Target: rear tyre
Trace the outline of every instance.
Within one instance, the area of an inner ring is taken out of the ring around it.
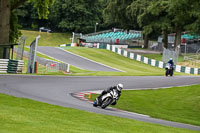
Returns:
[[[169,72],[168,68],[165,73],[165,76],[168,76],[168,70]]]
[[[170,76],[173,76],[173,70],[170,71]]]
[[[112,100],[113,99],[109,97],[105,99],[102,103],[101,108],[104,109],[109,105],[111,104]]]

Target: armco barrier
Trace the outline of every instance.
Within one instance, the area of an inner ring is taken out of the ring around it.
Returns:
[[[142,62],[146,64],[150,64],[149,65],[161,68],[165,68],[166,64],[166,63],[145,57],[138,54],[132,53],[128,51],[122,49],[116,46],[116,45],[114,46],[107,44],[106,49],[104,45],[102,48],[101,44],[97,44],[99,45],[101,45],[97,47],[100,48],[101,48],[109,50],[118,54],[129,58],[134,60]],[[177,65],[175,65],[175,71],[177,72],[181,72],[189,74],[193,74],[200,75],[200,68],[194,68],[188,67]]]
[[[0,73],[7,73],[8,65],[9,59],[0,59]]]
[[[23,60],[19,60],[5,59],[0,59],[0,73],[22,73],[22,69],[24,66],[24,61]]]

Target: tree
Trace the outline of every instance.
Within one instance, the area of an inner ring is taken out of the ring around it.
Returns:
[[[144,37],[144,48],[148,48],[149,34],[153,32],[153,30],[152,26],[148,25],[152,20],[153,22],[153,16],[151,16],[151,14],[147,11],[147,7],[148,8],[150,4],[150,0],[136,0],[132,2],[127,8],[127,14],[130,14],[129,17],[131,20],[137,20],[137,22],[140,27],[143,31]]]
[[[138,27],[137,22],[137,20],[135,19],[130,19],[130,15],[131,14],[127,13],[127,8],[132,2],[132,0],[108,0],[106,8],[104,10],[104,17],[105,21],[107,24],[111,24],[119,28],[132,29],[134,29]]]
[[[57,0],[51,8],[50,10],[49,21],[50,25],[51,25],[55,26],[51,28],[57,28],[55,29],[63,32],[64,31],[69,31],[86,33],[89,32],[94,32],[94,26],[96,23],[96,22],[100,23],[102,16],[101,11],[102,13],[103,8],[100,1],[98,0]]]
[[[150,24],[146,26],[151,26],[155,29],[153,30],[158,30],[162,31],[163,37],[163,41],[165,49],[166,48],[168,48],[168,35],[171,31],[172,29],[171,16],[169,16],[168,12],[169,4],[169,0],[152,0],[149,7],[148,6],[147,10],[151,15],[154,18]]]
[[[190,6],[194,4],[193,3],[191,0],[170,0],[169,5],[169,7],[168,12],[171,17],[172,25],[173,23],[173,28],[176,34],[175,37],[175,48],[179,45],[181,44],[181,38],[182,30],[183,32],[185,26],[192,22],[191,19],[192,21],[191,15],[190,17],[191,11],[192,10],[194,10],[192,6]]]
[[[34,4],[34,6],[37,10],[39,17],[40,18],[47,18],[49,11],[48,10],[49,6],[53,4],[53,0],[0,0],[0,17],[1,15],[0,24],[0,36],[1,34],[0,41],[0,45],[3,44],[7,44],[9,43],[10,29],[11,12],[12,12],[21,5],[25,3],[26,1],[33,2]]]

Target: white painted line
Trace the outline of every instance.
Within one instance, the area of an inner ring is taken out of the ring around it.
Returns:
[[[74,95],[75,97],[79,97],[80,98],[84,96],[80,95],[82,96],[78,95]]]
[[[126,111],[117,109],[118,110],[121,112],[128,113],[129,114],[136,115],[144,117],[148,117],[149,118],[151,116],[146,115],[133,112]]]
[[[196,85],[200,85],[198,84],[188,84],[190,85],[186,85],[172,86],[165,87],[151,88],[145,88],[131,89],[122,89],[124,90],[128,90],[126,91],[133,90],[150,90],[150,89],[154,90],[159,89],[165,89],[175,87],[182,87]]]
[[[95,61],[89,59],[79,55],[75,54],[63,49],[64,48],[58,48],[57,46],[57,48],[69,53],[77,56],[87,60],[95,63],[98,64],[102,65],[109,68],[114,69],[118,71],[124,72],[126,72],[119,69],[108,66]]]
[[[37,51],[39,53],[43,55],[47,56],[58,61],[57,61],[54,62],[60,61],[61,63],[66,63],[66,64],[69,64],[70,63],[65,62],[58,59],[48,55],[46,55],[46,54],[42,53],[41,52]],[[85,69],[73,65],[72,66],[79,68],[79,69],[83,69],[84,71]],[[52,61],[53,60],[47,59],[48,60]],[[31,48],[26,46],[28,48],[30,49]],[[46,59],[46,58],[45,58]],[[70,64],[71,65],[71,64]]]

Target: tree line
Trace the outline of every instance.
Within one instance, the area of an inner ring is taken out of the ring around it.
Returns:
[[[200,0],[110,0],[104,10],[104,13],[107,14],[108,18],[112,18],[112,20],[124,27],[128,28],[132,27],[136,28],[139,27],[143,31],[145,43],[145,47],[147,48],[148,42],[150,36],[156,33],[162,34],[163,36],[164,47],[168,47],[168,33],[175,33],[175,47],[181,43],[181,34],[183,31],[187,31],[191,33],[191,34],[200,32]]]
[[[5,0],[1,0],[1,3],[6,3],[10,6],[5,6],[1,5],[0,15],[5,18],[0,20],[0,34],[7,32],[6,28],[11,31],[4,36],[9,35],[10,37],[10,42],[14,41],[18,37],[19,33],[18,30],[20,27],[30,29],[37,29],[42,26],[50,28],[54,31],[63,32],[78,32],[87,33],[94,32],[94,26],[97,22],[99,23],[98,28],[100,30],[108,29],[114,27],[128,29],[142,30],[144,35],[145,47],[147,47],[149,38],[156,35],[162,34],[164,39],[162,40],[167,48],[168,40],[168,33],[176,33],[175,45],[177,46],[181,41],[181,32],[186,31],[193,33],[200,33],[200,4],[199,0],[72,0]],[[5,42],[9,40],[1,37],[0,43]],[[4,23],[7,23],[6,27],[3,28],[2,29]],[[3,9],[6,9],[3,13]],[[8,15],[2,15],[6,13]]]
[[[18,7],[17,14],[19,19],[19,23],[21,24],[23,28],[32,29],[37,29],[40,27],[46,27],[51,29],[52,31],[57,32],[80,32],[85,33],[94,32],[94,25],[97,23],[95,22],[102,23],[103,19],[102,17],[102,13],[104,6],[103,0],[55,0],[54,4],[49,8],[49,12],[48,19],[39,19],[38,16],[36,9],[33,7],[33,3],[26,2],[24,5],[19,8]]]

